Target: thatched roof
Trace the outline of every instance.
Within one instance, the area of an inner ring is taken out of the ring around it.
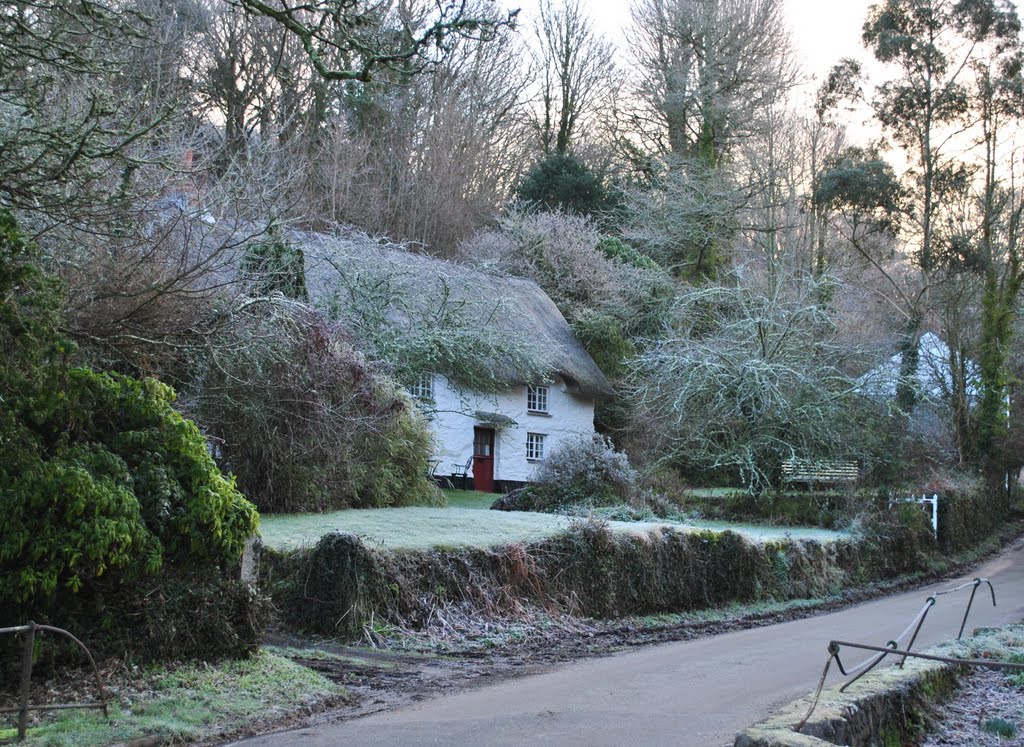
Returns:
[[[387,317],[408,322],[410,317],[427,324],[444,314],[458,314],[459,324],[475,325],[506,349],[525,348],[547,373],[562,376],[571,388],[589,396],[609,395],[612,389],[603,373],[573,334],[571,328],[553,302],[534,281],[474,269],[461,264],[412,253],[394,245],[385,245],[355,231],[347,234],[329,235],[296,232],[288,236],[294,247],[302,249],[305,256],[307,287],[312,301],[318,305],[343,304],[355,293],[376,293],[387,302]],[[521,370],[500,370],[499,375],[509,383],[533,383],[534,374]],[[492,362],[495,368],[508,367],[508,362]]]

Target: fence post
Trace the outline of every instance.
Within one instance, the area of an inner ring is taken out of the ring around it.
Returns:
[[[36,625],[33,621],[28,621],[22,659],[21,681],[18,724],[18,741],[26,740],[29,708],[30,686],[33,662]]]

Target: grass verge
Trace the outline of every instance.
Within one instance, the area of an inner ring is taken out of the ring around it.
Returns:
[[[130,687],[117,687],[108,719],[99,710],[59,711],[42,717],[29,727],[26,745],[46,745],[50,747],[81,747],[126,742],[146,737],[157,737],[161,744],[187,743],[249,731],[255,726],[315,712],[348,699],[345,689],[313,671],[267,650],[245,660],[221,662],[215,665],[195,664],[155,669],[131,681]],[[13,741],[17,731],[6,725],[0,732],[0,739]]]

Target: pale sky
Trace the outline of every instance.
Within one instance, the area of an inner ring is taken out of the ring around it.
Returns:
[[[800,62],[809,73],[820,75],[828,70],[836,61],[845,56],[865,57],[860,42],[860,31],[871,0],[783,0],[787,19]],[[581,6],[586,10],[598,29],[602,33],[620,48],[627,47],[627,42],[624,33],[630,23],[629,0],[581,0]],[[535,16],[536,0],[503,0],[506,7],[521,7],[521,20],[529,27]]]
[[[853,57],[868,63],[870,56],[860,43],[861,29],[869,7],[875,0],[783,0],[785,12],[796,52],[804,71],[819,78],[823,77],[831,67],[843,57]],[[586,10],[600,32],[623,51],[629,44],[624,34],[631,22],[630,0],[581,0],[581,6]],[[508,7],[521,7],[521,19],[526,27],[533,23],[538,0],[498,0]],[[1022,0],[1015,0],[1020,7]],[[620,54],[620,59],[627,57]]]

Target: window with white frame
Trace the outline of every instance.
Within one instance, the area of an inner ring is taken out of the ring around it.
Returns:
[[[415,384],[410,389],[410,393],[416,400],[432,400],[434,395],[433,390],[433,375],[429,373],[421,373],[418,377]]]
[[[527,411],[533,413],[548,413],[548,404],[549,386],[539,386],[529,385],[527,388]]]
[[[526,450],[526,459],[532,461],[540,461],[545,458],[546,434],[534,433],[527,433]]]

